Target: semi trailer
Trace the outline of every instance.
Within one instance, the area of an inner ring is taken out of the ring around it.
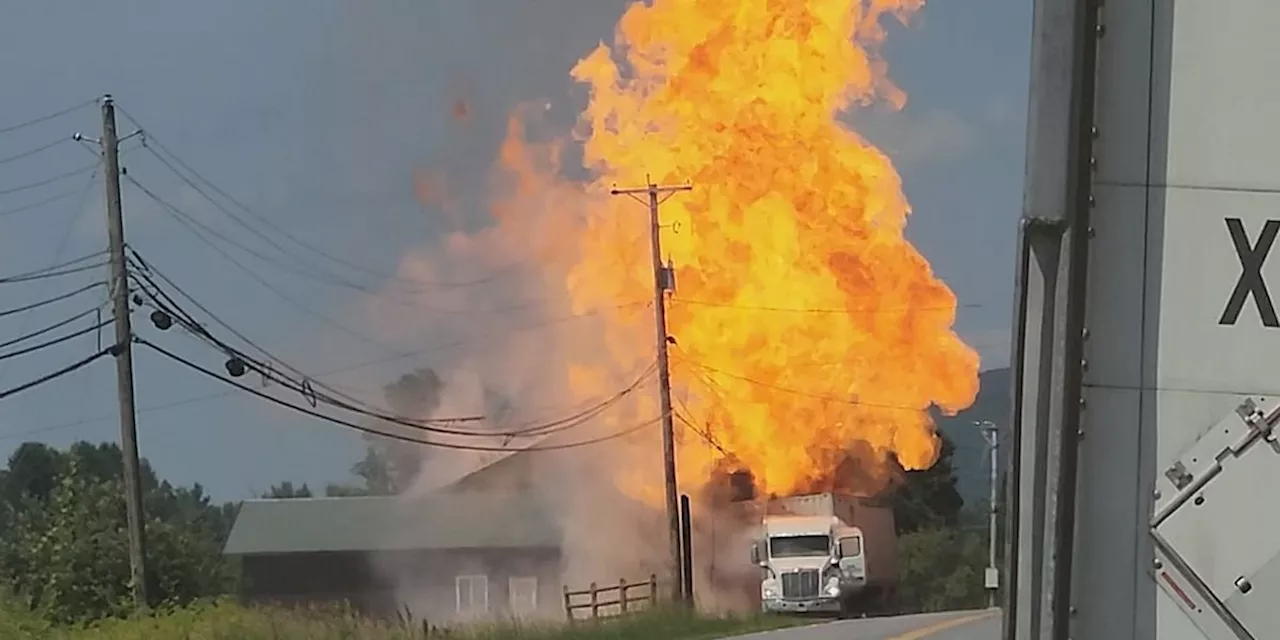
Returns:
[[[1260,640],[1280,637],[1280,536],[1280,504],[1268,498],[1280,479],[1280,375],[1280,327],[1273,290],[1279,274],[1273,246],[1280,234],[1280,128],[1277,124],[1280,4],[1274,0],[1129,0],[1119,1],[1035,0],[1024,207],[1020,226],[1012,364],[1014,405],[1005,511],[1007,552],[1003,607],[1005,640]]]

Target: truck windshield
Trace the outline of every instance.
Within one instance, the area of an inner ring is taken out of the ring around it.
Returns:
[[[801,536],[772,537],[769,541],[769,551],[771,557],[778,558],[816,556],[824,556],[830,554],[830,541],[827,536],[817,535],[805,535]]]

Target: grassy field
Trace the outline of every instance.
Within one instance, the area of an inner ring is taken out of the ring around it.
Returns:
[[[10,607],[0,607],[0,637],[9,640],[246,640],[415,640],[442,638],[457,640],[708,640],[798,624],[796,619],[776,617],[713,618],[693,615],[686,612],[655,612],[593,624],[583,623],[574,626],[498,624],[448,630],[425,631],[420,624],[413,628],[376,623],[350,613],[334,610],[305,611],[244,607],[231,603],[221,602],[189,607],[137,619],[104,621],[87,628],[70,629],[51,627],[27,612]]]

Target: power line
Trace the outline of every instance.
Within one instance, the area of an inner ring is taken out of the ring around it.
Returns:
[[[693,420],[687,417],[684,411],[675,410],[674,413],[675,418],[679,421],[726,457],[731,456],[730,452],[726,449],[707,431],[697,427]],[[683,407],[684,402],[679,402]]]
[[[755,385],[797,395],[809,397],[816,399],[851,405],[916,412],[923,412],[929,407],[915,407],[867,402],[850,398],[845,398],[790,388],[758,380],[739,374],[716,368],[681,357],[677,357],[681,362],[714,373],[737,379]]]
[[[266,380],[274,381],[308,398],[314,406],[317,401],[368,417],[399,425],[447,435],[470,436],[504,436],[508,437],[542,435],[578,426],[635,391],[652,372],[655,365],[651,364],[634,383],[594,406],[572,415],[547,423],[533,423],[521,428],[502,431],[493,429],[479,430],[447,429],[428,425],[478,421],[485,420],[485,416],[453,418],[435,418],[416,420],[394,414],[332,389],[326,389],[346,398],[347,402],[316,392],[310,385],[311,377],[244,338],[240,337],[269,358],[279,363],[302,378],[302,382],[277,375],[270,363],[263,364],[215,337],[182,308],[170,309],[160,300],[152,298],[160,310],[175,317],[192,334],[230,357],[238,358]],[[215,321],[239,336],[238,332],[215,317]],[[165,296],[172,303],[172,298]]]
[[[87,173],[96,169],[100,163],[96,162],[85,166],[34,182],[24,184],[17,186],[0,189],[0,195],[7,195],[40,187],[69,178]]]
[[[26,383],[4,390],[0,392],[0,401],[27,390],[43,385],[87,366],[101,357],[111,354],[115,348],[115,344],[68,366]]]
[[[272,367],[269,363],[265,365],[235,349],[215,337],[174,299],[170,296],[144,272],[149,269],[145,261],[132,250],[138,262],[142,263],[142,273],[135,274],[146,282],[141,288],[159,309],[171,315],[179,318],[179,322],[191,333],[229,355],[253,362],[265,380],[269,378]],[[269,360],[277,363],[301,377],[305,382],[311,380],[310,376],[271,353],[245,336],[219,317],[158,270],[154,270],[155,275],[161,278],[213,320],[239,339],[259,352]],[[329,386],[316,383],[316,385],[340,397],[376,411],[381,410]],[[164,298],[164,301],[157,299],[157,295]],[[146,284],[150,285],[151,289],[146,288]]]
[[[45,205],[64,200],[82,193],[82,189],[69,189],[46,198],[29,203],[5,209],[0,209],[0,217],[4,217],[20,213],[41,207]]]
[[[25,282],[63,276],[98,268],[107,265],[105,261],[98,262],[86,265],[72,266],[100,256],[106,251],[100,251],[93,254],[74,260],[40,269],[0,278],[0,284],[7,284]]]
[[[93,325],[69,334],[64,335],[29,347],[10,352],[0,353],[0,361],[36,352],[71,340],[102,328],[111,324],[110,320],[106,321],[101,321]]]
[[[9,163],[28,158],[65,143],[72,139],[67,137],[62,137],[36,147],[5,157],[0,157],[0,165]]]
[[[97,99],[95,98],[54,112],[25,121],[3,127],[0,127],[0,135],[35,125],[72,113],[78,110],[97,103]]]
[[[195,220],[163,201],[131,177],[125,176],[129,181],[159,203],[174,212],[179,222],[186,226],[190,232],[234,266],[266,289],[304,313],[330,326],[362,341],[379,347],[390,352],[398,354],[399,350],[384,344],[379,341],[364,335],[322,314],[284,292],[241,263],[223,249],[203,235],[195,225],[199,224]]]
[[[32,332],[29,332],[4,342],[0,342],[0,348],[8,347],[51,332],[68,325],[78,320],[94,314],[100,314],[102,307],[87,310],[65,319]]]
[[[103,282],[94,282],[69,292],[65,293],[33,303],[28,304],[23,306],[6,309],[0,309],[0,317],[4,317],[35,309],[69,299],[87,291],[103,286]]]
[[[344,373],[374,366],[388,364],[411,358],[419,357],[446,349],[472,344],[478,339],[492,338],[498,332],[492,332],[470,339],[464,339],[392,356],[365,360],[316,373],[311,379]],[[531,331],[570,321],[593,317],[607,311],[630,308],[650,304],[646,300],[593,310],[585,313],[566,315],[512,329],[513,332]],[[138,413],[145,413],[170,410],[184,406],[228,398],[236,394],[234,390],[228,390],[180,399],[139,408]],[[39,427],[23,431],[5,434],[0,434],[0,440],[61,430],[116,418],[116,415],[93,417]]]
[[[428,288],[459,288],[479,285],[494,281],[504,272],[517,269],[522,265],[518,263],[501,267],[489,276],[469,281],[427,281],[403,277],[397,274],[366,267],[344,259],[330,252],[304,241],[275,224],[267,217],[249,207],[206,178],[170,150],[149,131],[123,109],[118,110],[144,132],[145,140],[155,146],[146,145],[147,150],[172,172],[218,209],[284,253],[304,264],[309,264],[250,226],[233,213],[229,211],[174,165],[180,166],[211,190],[294,244],[334,263],[370,276]]]
[[[196,364],[143,339],[137,339],[137,342],[178,363],[217,380],[280,406],[335,424],[368,434],[412,444],[456,450],[502,452],[541,451],[563,450],[587,446],[621,438],[659,422],[662,417],[654,418],[606,436],[570,443],[547,445],[538,445],[516,449],[478,445],[436,442],[405,436],[368,427],[295,405],[224,377],[200,365]]]
[[[561,428],[570,428],[595,415],[633,391],[650,375],[655,365],[651,364],[633,384],[606,400],[580,413],[548,423],[509,431],[486,430],[478,432],[425,427],[430,424],[482,421],[485,417],[439,418],[413,420],[398,416],[332,388],[317,385],[350,402],[345,402],[315,392],[310,386],[311,376],[272,354],[264,348],[256,344],[211,312],[161,273],[156,271],[156,275],[164,279],[217,323],[272,361],[295,373],[302,381],[278,377],[271,363],[261,363],[216,337],[144,273],[139,274],[154,290],[154,294],[145,285],[141,288],[151,298],[157,309],[175,318],[188,332],[227,355],[242,360],[265,380],[273,380],[312,399],[323,401],[327,404],[373,418],[401,425],[450,435],[523,436],[548,433]]]
[[[678,297],[672,297],[670,301],[679,304],[741,310],[789,313],[829,314],[846,315],[860,313],[892,312],[896,311],[909,312],[937,310],[942,311],[966,308],[981,308],[986,305],[978,303],[931,307],[905,307],[889,308],[878,306],[872,306],[861,308],[794,308],[746,305],[708,301]]]
[[[314,265],[303,262],[304,267],[297,267],[239,242],[205,223],[169,202],[131,177],[126,178],[148,197],[165,209],[181,224],[202,241],[212,247],[227,260],[239,263],[236,259],[203,234],[213,236],[263,262],[289,273],[318,283],[357,291],[371,295],[378,295],[384,293],[375,287],[343,279],[317,269]],[[450,309],[432,306],[413,300],[407,306],[436,313],[465,315],[479,313],[506,313],[535,308],[545,304],[545,300],[527,301],[502,307],[482,309]],[[269,237],[261,236],[274,246],[279,247]],[[422,293],[425,291],[411,292],[402,290],[398,293]]]
[[[84,207],[93,186],[97,171],[95,170],[81,189],[79,203],[72,215],[68,216],[59,241],[52,254],[55,260],[60,259],[66,250],[75,230],[75,223]],[[103,250],[91,255],[45,268],[45,270],[58,268],[73,265],[105,255],[107,251]],[[18,333],[25,333],[31,318],[30,312],[22,314]],[[8,372],[8,363],[0,363],[0,381]],[[42,296],[47,285],[36,284]],[[37,269],[36,273],[42,271]]]

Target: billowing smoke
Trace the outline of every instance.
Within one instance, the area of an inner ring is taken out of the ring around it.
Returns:
[[[434,436],[439,444],[538,449],[608,438],[602,443],[555,452],[530,451],[529,483],[550,503],[563,533],[565,579],[571,583],[642,577],[665,557],[656,397],[649,386],[624,394],[651,367],[654,355],[648,223],[643,206],[607,194],[612,182],[701,180],[698,190],[665,206],[664,247],[675,263],[678,292],[667,320],[676,345],[680,470],[685,490],[698,494],[699,576],[723,598],[713,606],[735,607],[735,574],[742,568],[750,503],[722,502],[701,492],[718,465],[739,463],[767,493],[842,489],[866,494],[885,488],[903,468],[928,469],[939,455],[930,406],[953,412],[968,406],[976,392],[978,357],[954,332],[956,297],[902,234],[910,210],[891,160],[836,117],[854,103],[903,103],[878,54],[885,32],[879,20],[891,14],[903,19],[922,4],[917,0],[773,3],[754,5],[711,1],[634,3],[616,28],[616,47],[577,48],[562,67],[591,92],[588,107],[556,109],[557,100],[520,107],[510,114],[495,161],[482,171],[469,163],[443,163],[418,174],[414,186],[424,205],[439,212],[446,234],[405,254],[400,278],[434,283],[413,291],[393,281],[369,307],[371,321],[391,337],[436,345],[430,364],[442,381],[439,403],[416,418],[484,414],[495,433],[554,422],[578,411],[597,412],[568,429],[494,437]],[[504,464],[502,452],[438,450],[428,455],[405,500],[446,487],[481,467]],[[448,127],[478,128],[506,103],[441,95]],[[580,114],[582,148],[567,140],[563,113]],[[460,156],[493,150],[481,142],[449,138]],[[540,3],[521,30],[561,15]],[[538,45],[560,49],[577,41],[538,34]],[[580,2],[563,13],[583,21]],[[590,176],[570,169],[575,163],[590,167]]]

